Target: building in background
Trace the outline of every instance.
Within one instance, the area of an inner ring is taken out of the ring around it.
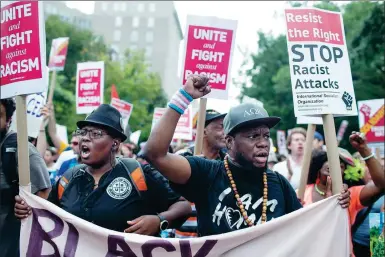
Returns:
[[[43,5],[45,17],[46,20],[49,15],[55,15],[59,16],[61,20],[72,24],[81,29],[92,29],[90,15],[85,14],[82,12],[76,9],[70,8],[65,4],[65,1],[44,1]]]
[[[94,14],[90,15],[92,22],[92,30],[98,35],[103,36],[106,43],[116,52],[117,56],[122,56],[127,49],[138,50],[142,49],[145,50],[145,56],[151,70],[158,73],[162,81],[162,85],[166,95],[170,98],[180,86],[178,74],[178,65],[179,47],[183,36],[179,20],[174,5],[173,1],[95,1],[95,5]]]

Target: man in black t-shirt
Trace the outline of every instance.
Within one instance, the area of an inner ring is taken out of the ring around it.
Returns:
[[[248,227],[276,218],[294,211],[302,207],[294,191],[287,180],[283,176],[267,169],[267,162],[270,146],[270,129],[281,120],[277,117],[270,117],[264,109],[253,104],[244,104],[231,108],[223,122],[228,157],[223,161],[208,160],[198,157],[188,157],[167,153],[167,149],[172,139],[175,128],[185,106],[180,104],[180,99],[186,103],[186,99],[191,102],[193,98],[199,98],[210,92],[207,77],[195,75],[189,78],[184,86],[171,100],[168,109],[152,131],[144,151],[147,158],[159,171],[169,179],[173,188],[188,200],[196,204],[199,236],[204,236],[224,233]],[[345,192],[339,204],[346,206],[350,195]]]

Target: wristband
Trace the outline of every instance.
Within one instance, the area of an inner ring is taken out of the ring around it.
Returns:
[[[183,89],[179,89],[173,96],[168,104],[168,106],[177,112],[182,115],[189,105],[193,100],[193,98],[184,90]]]
[[[374,155],[372,152],[369,156],[365,157],[362,158],[363,161],[365,161],[375,156]]]

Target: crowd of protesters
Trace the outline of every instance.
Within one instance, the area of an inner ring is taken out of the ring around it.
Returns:
[[[224,233],[257,225],[279,217],[331,196],[331,181],[323,136],[316,131],[313,143],[313,151],[304,199],[298,199],[296,192],[300,183],[306,138],[306,131],[302,128],[293,128],[287,139],[288,156],[280,156],[271,151],[270,130],[280,122],[280,117],[272,117],[261,107],[250,103],[234,106],[226,115],[207,109],[203,137],[203,149],[199,155],[194,156],[194,146],[173,145],[172,139],[179,118],[190,102],[211,92],[207,77],[193,76],[186,83],[172,98],[165,113],[152,131],[148,141],[140,147],[130,142],[121,124],[121,114],[110,105],[102,104],[83,121],[79,121],[68,146],[57,134],[53,104],[47,104],[41,111],[44,118],[37,138],[30,138],[29,151],[32,193],[47,200],[73,215],[105,228],[122,232],[164,237],[191,238]],[[377,160],[369,148],[363,135],[353,132],[349,139],[351,145],[357,152],[354,158],[347,150],[339,148],[341,168],[344,184],[338,201],[342,208],[348,208],[351,227],[354,252],[356,256],[370,256],[368,214],[383,209],[385,183],[383,158]],[[17,155],[16,132],[9,130],[16,103],[11,99],[2,99],[1,103],[0,218],[0,256],[19,256],[20,220],[31,215],[31,208],[18,194]],[[239,219],[229,222],[218,209],[231,208],[240,213]],[[343,174],[359,166],[364,170],[358,180],[351,181]],[[274,198],[278,204],[273,208],[268,202]],[[118,182],[124,189],[116,191],[114,186]],[[245,202],[244,195],[249,195],[252,205]],[[47,136],[51,139],[52,146],[48,145]]]

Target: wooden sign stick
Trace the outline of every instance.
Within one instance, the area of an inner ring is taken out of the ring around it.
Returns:
[[[304,199],[304,195],[307,183],[312,152],[314,135],[315,134],[316,126],[315,124],[308,124],[304,151],[304,155],[303,157],[301,175],[300,182],[298,190],[298,198],[302,200]]]
[[[47,99],[47,103],[53,103],[53,97],[55,89],[56,83],[56,71],[53,71],[51,78],[50,87],[50,91]]]
[[[202,153],[203,143],[204,126],[205,124],[206,114],[207,98],[201,98],[200,101],[199,113],[198,117],[197,126],[197,132],[195,141],[194,154],[195,155],[199,155]]]
[[[26,101],[27,95],[22,95],[20,96],[16,96],[16,113],[17,135],[17,139],[18,145],[17,149],[18,153],[18,164],[19,182],[22,187],[29,192],[31,192],[30,179],[30,169],[29,154],[28,139],[27,120],[27,116]]]
[[[326,114],[322,115],[324,128],[326,145],[327,149],[327,154],[330,173],[332,184],[332,191],[333,195],[339,194],[342,189],[342,177],[341,172],[339,155],[336,135],[334,119],[332,114]]]

